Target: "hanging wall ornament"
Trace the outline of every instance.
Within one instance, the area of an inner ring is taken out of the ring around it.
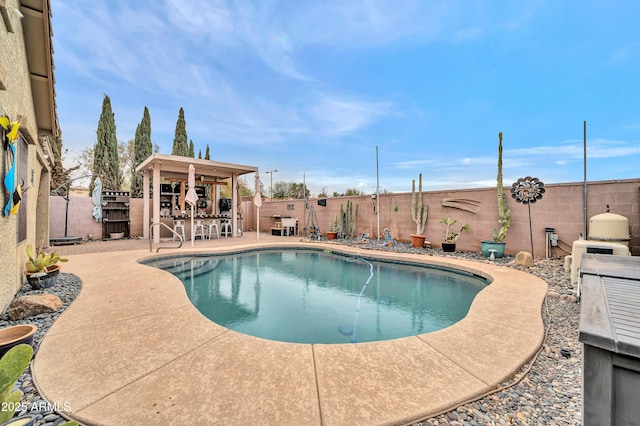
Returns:
[[[19,135],[20,121],[11,122],[7,116],[2,116],[0,119],[0,125],[3,130],[4,138],[3,142],[5,153],[5,166],[6,174],[3,181],[7,195],[7,202],[3,212],[5,216],[17,213],[21,196],[17,183],[16,172],[16,159],[17,155],[16,148],[16,141]],[[17,195],[16,199],[13,198]]]
[[[530,234],[532,260],[533,258],[535,262],[532,231],[531,210],[530,205],[541,199],[545,191],[544,184],[537,178],[528,176],[524,178],[520,178],[512,184],[511,193],[513,198],[518,202],[528,206]]]

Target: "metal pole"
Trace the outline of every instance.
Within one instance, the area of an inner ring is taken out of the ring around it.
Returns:
[[[379,165],[378,146],[376,146],[376,175],[377,179],[376,190],[376,206],[377,228],[377,242],[379,246],[380,234],[380,202],[379,195],[380,197],[379,188]]]
[[[65,230],[64,237],[67,238],[68,236],[68,215],[70,196],[70,185],[71,181],[70,181],[66,183],[66,197],[64,197],[66,201],[65,220]]]
[[[585,120],[583,124],[583,131],[584,145],[583,149],[584,167],[584,190],[583,188],[584,198],[583,202],[584,206],[584,211],[583,224],[584,222],[583,238],[587,240],[587,179],[587,140],[586,131],[587,125]]]
[[[530,226],[530,232],[531,250],[532,258],[535,263],[534,247],[533,242],[532,225],[531,216],[530,203],[528,203],[529,222]]]
[[[269,171],[264,172],[270,175],[270,200],[273,200],[273,173],[278,172],[278,170],[273,170]]]

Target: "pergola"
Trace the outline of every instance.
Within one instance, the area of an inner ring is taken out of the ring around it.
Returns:
[[[233,233],[235,237],[238,224],[237,206],[239,197],[237,180],[242,174],[254,173],[258,171],[257,167],[173,155],[159,154],[154,154],[142,162],[135,171],[143,174],[143,224],[150,224],[149,204],[150,200],[149,187],[149,178],[153,177],[153,202],[152,218],[160,218],[160,186],[161,180],[180,183],[181,205],[184,209],[184,191],[188,177],[188,169],[190,164],[194,164],[197,184],[204,184],[217,185],[224,184],[225,179],[231,179],[231,192],[232,205],[231,216]],[[143,238],[150,239],[148,226],[143,226]],[[154,232],[153,238],[155,243],[159,243],[160,232]]]

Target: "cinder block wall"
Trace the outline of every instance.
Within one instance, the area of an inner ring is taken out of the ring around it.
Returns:
[[[92,215],[94,205],[90,197],[70,197],[69,202],[67,226],[67,236],[82,237],[83,240],[88,240],[90,234],[94,240],[102,239],[102,223],[95,222]],[[65,236],[65,218],[66,200],[60,196],[50,196],[50,238],[59,238]],[[45,246],[49,242],[45,242]]]
[[[458,225],[468,223],[473,231],[463,233],[457,243],[458,249],[466,251],[480,251],[481,240],[492,239],[492,230],[498,226],[497,194],[495,188],[463,190],[433,191],[424,192],[424,200],[429,206],[429,214],[424,234],[434,247],[440,247],[446,227],[438,221],[446,215],[458,220]],[[545,227],[552,227],[559,236],[563,250],[558,250],[559,255],[567,254],[572,244],[584,230],[584,183],[546,184],[546,191],[541,200],[531,206],[531,223],[535,256],[542,257],[545,253]],[[612,213],[623,215],[629,219],[631,238],[631,248],[634,255],[640,255],[640,179],[591,182],[587,184],[587,218],[606,211],[608,204]],[[375,238],[377,231],[377,221],[374,208],[375,201],[370,194],[366,196],[328,198],[326,207],[317,205],[317,200],[311,200],[322,234],[326,233],[328,226],[334,215],[339,213],[341,204],[346,207],[348,199],[358,208],[356,234],[366,233]],[[380,194],[380,232],[389,227],[394,240],[409,241],[410,235],[416,232],[416,226],[410,217],[411,192],[405,193]],[[511,198],[508,186],[505,190],[507,197],[507,203],[512,213],[511,226],[505,240],[507,253],[516,253],[522,250],[531,251],[528,208]],[[285,215],[297,217],[303,223],[304,207],[302,200],[264,201],[260,211],[260,230],[267,233],[274,222],[273,215]],[[442,206],[442,200],[449,198],[476,200],[480,204],[475,213]]]
[[[462,234],[457,243],[458,250],[479,252],[482,239],[492,239],[492,230],[498,225],[497,199],[495,188],[463,190],[431,191],[423,193],[424,199],[430,208],[425,233],[433,247],[440,247],[446,227],[438,221],[446,215],[458,220],[458,225],[468,223],[473,231]],[[545,227],[552,227],[559,236],[563,250],[558,250],[558,255],[567,254],[571,249],[571,245],[584,230],[583,183],[548,184],[541,200],[531,206],[531,223],[535,256],[542,257],[545,253]],[[640,254],[640,179],[592,182],[587,185],[587,218],[605,212],[608,204],[612,213],[623,215],[629,219],[631,238],[631,250],[634,255]],[[326,233],[330,221],[349,200],[359,208],[355,234],[367,233],[374,239],[377,234],[376,200],[370,195],[353,197],[327,197],[327,207],[319,206],[316,198],[308,201],[313,207],[322,235]],[[380,233],[387,227],[395,240],[409,241],[411,234],[416,232],[416,226],[410,217],[411,192],[380,195]],[[81,236],[86,240],[90,232],[95,240],[103,237],[101,225],[92,220],[93,203],[89,197],[70,197],[68,235]],[[528,208],[510,197],[507,187],[507,203],[512,213],[511,226],[505,240],[507,253],[516,253],[522,250],[531,251]],[[308,209],[305,216],[304,202],[300,200],[264,201],[260,210],[260,232],[269,232],[275,223],[274,214],[298,217],[301,231],[310,222]],[[64,236],[64,216],[65,202],[62,197],[51,197],[51,237]],[[142,199],[131,199],[131,236],[142,236]],[[243,231],[257,229],[257,208],[246,198],[242,202],[243,214]],[[443,206],[442,201],[449,198],[478,201],[478,209],[473,212]]]

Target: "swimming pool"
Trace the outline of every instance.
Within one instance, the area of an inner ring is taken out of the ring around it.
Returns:
[[[466,272],[414,264],[377,261],[316,250],[293,250],[261,250],[222,255],[195,255],[148,260],[143,263],[174,273],[183,282],[189,298],[196,308],[212,321],[238,332],[272,340],[300,343],[351,343],[384,340],[426,333],[444,328],[465,317],[476,294],[489,283],[485,278]]]

